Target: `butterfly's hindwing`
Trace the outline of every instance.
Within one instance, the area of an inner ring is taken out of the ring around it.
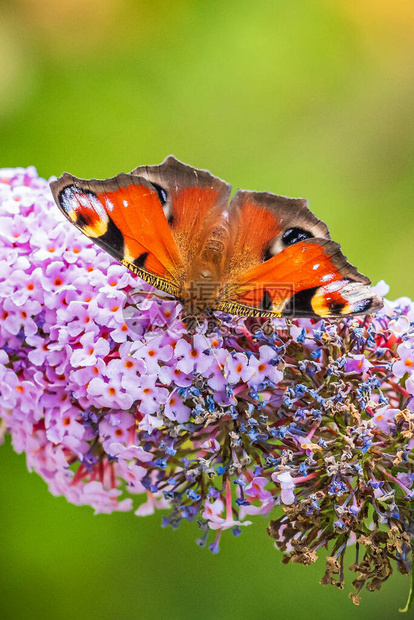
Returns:
[[[376,310],[382,306],[382,300],[368,288],[370,281],[353,267],[341,252],[339,244],[332,241],[327,226],[308,210],[306,200],[288,198],[266,193],[238,191],[229,206],[229,224],[233,239],[233,250],[222,291],[221,309],[246,316],[247,308],[255,308],[256,316],[269,316],[335,317],[347,314],[358,314]]]

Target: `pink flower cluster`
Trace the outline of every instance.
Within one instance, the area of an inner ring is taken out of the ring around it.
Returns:
[[[407,570],[411,532],[409,506],[414,494],[413,448],[414,433],[414,304],[407,297],[386,304],[377,316],[328,322],[274,320],[270,328],[261,321],[220,315],[216,328],[204,323],[192,337],[181,320],[179,303],[134,294],[137,286],[146,287],[67,222],[55,206],[46,181],[38,177],[34,168],[0,169],[0,413],[2,433],[10,434],[15,451],[26,453],[28,467],[43,478],[54,495],[64,495],[71,503],[91,505],[97,513],[134,510],[137,515],[147,515],[157,508],[170,510],[163,522],[176,528],[182,519],[196,521],[201,531],[199,545],[205,545],[210,532],[216,532],[209,549],[216,553],[222,531],[228,529],[238,536],[250,516],[284,512],[268,530],[289,561],[313,562],[318,548],[333,542],[332,561],[324,582],[343,582],[341,558],[348,543],[371,536],[371,543],[386,554],[378,531],[385,523],[394,537],[396,527],[400,536],[394,550],[389,539],[387,548],[401,571]],[[357,591],[374,578],[360,561]],[[374,506],[373,528],[368,523],[367,501]],[[386,293],[386,285],[380,284],[377,292]]]
[[[185,339],[188,330],[177,318],[176,304],[143,300],[139,312],[135,307],[130,320],[124,307],[127,295],[137,284],[134,276],[81,234],[63,218],[55,206],[46,181],[38,177],[34,168],[23,169],[4,169],[0,171],[0,352],[1,409],[4,427],[11,436],[16,452],[26,452],[28,467],[44,477],[52,494],[63,495],[74,504],[89,504],[98,512],[133,509],[132,496],[146,492],[142,481],[154,459],[141,435],[166,426],[165,419],[178,424],[188,423],[191,413],[186,396],[196,376],[204,379],[212,390],[212,403],[226,408],[237,401],[227,390],[244,381],[255,387],[266,379],[279,382],[283,374],[270,363],[274,350],[264,345],[256,357],[237,352],[232,356],[223,346],[223,338],[196,333],[191,344]],[[216,448],[211,442],[201,453],[206,454]],[[136,314],[140,324],[129,328]],[[149,501],[153,504],[152,493],[148,491]],[[137,514],[147,511],[141,507]]]

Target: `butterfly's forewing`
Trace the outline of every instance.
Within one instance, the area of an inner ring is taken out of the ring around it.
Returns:
[[[232,201],[229,210],[229,224],[233,240],[233,252],[226,277],[228,282],[223,291],[224,300],[220,309],[237,314],[264,316],[334,317],[346,314],[358,314],[376,310],[382,306],[382,300],[369,289],[370,280],[361,274],[350,264],[342,253],[339,245],[331,240],[327,226],[310,212],[304,199],[292,199],[267,193],[238,191]]]
[[[173,294],[177,294],[180,281],[183,277],[184,265],[163,210],[163,206],[157,189],[146,179],[133,174],[120,174],[113,178],[102,180],[83,180],[66,173],[50,184],[56,202],[62,212],[78,229],[135,273],[155,287]]]

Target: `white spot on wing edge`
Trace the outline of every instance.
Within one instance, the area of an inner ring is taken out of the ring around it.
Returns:
[[[106,195],[105,198],[105,204],[106,208],[110,211],[112,211],[114,207],[114,205],[111,201]]]

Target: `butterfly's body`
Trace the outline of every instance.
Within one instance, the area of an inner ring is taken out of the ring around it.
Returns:
[[[226,248],[225,241],[226,231],[224,225],[220,225],[214,229],[206,239],[203,246],[199,250],[199,256],[196,251],[188,269],[184,275],[178,296],[181,301],[185,313],[194,316],[204,316],[209,313],[212,309],[219,307],[220,303],[220,294],[222,286],[222,278]]]
[[[189,167],[171,156],[158,166],[140,166],[129,175],[123,174],[103,181],[78,179],[66,173],[51,183],[53,194],[60,209],[73,224],[146,282],[180,300],[186,315],[205,316],[216,310],[243,316],[275,317],[280,316],[334,317],[372,312],[382,307],[382,300],[369,289],[369,280],[348,263],[337,244],[331,240],[327,227],[310,212],[304,199],[292,199],[265,192],[261,193],[239,190],[229,202],[230,186],[207,171]]]

